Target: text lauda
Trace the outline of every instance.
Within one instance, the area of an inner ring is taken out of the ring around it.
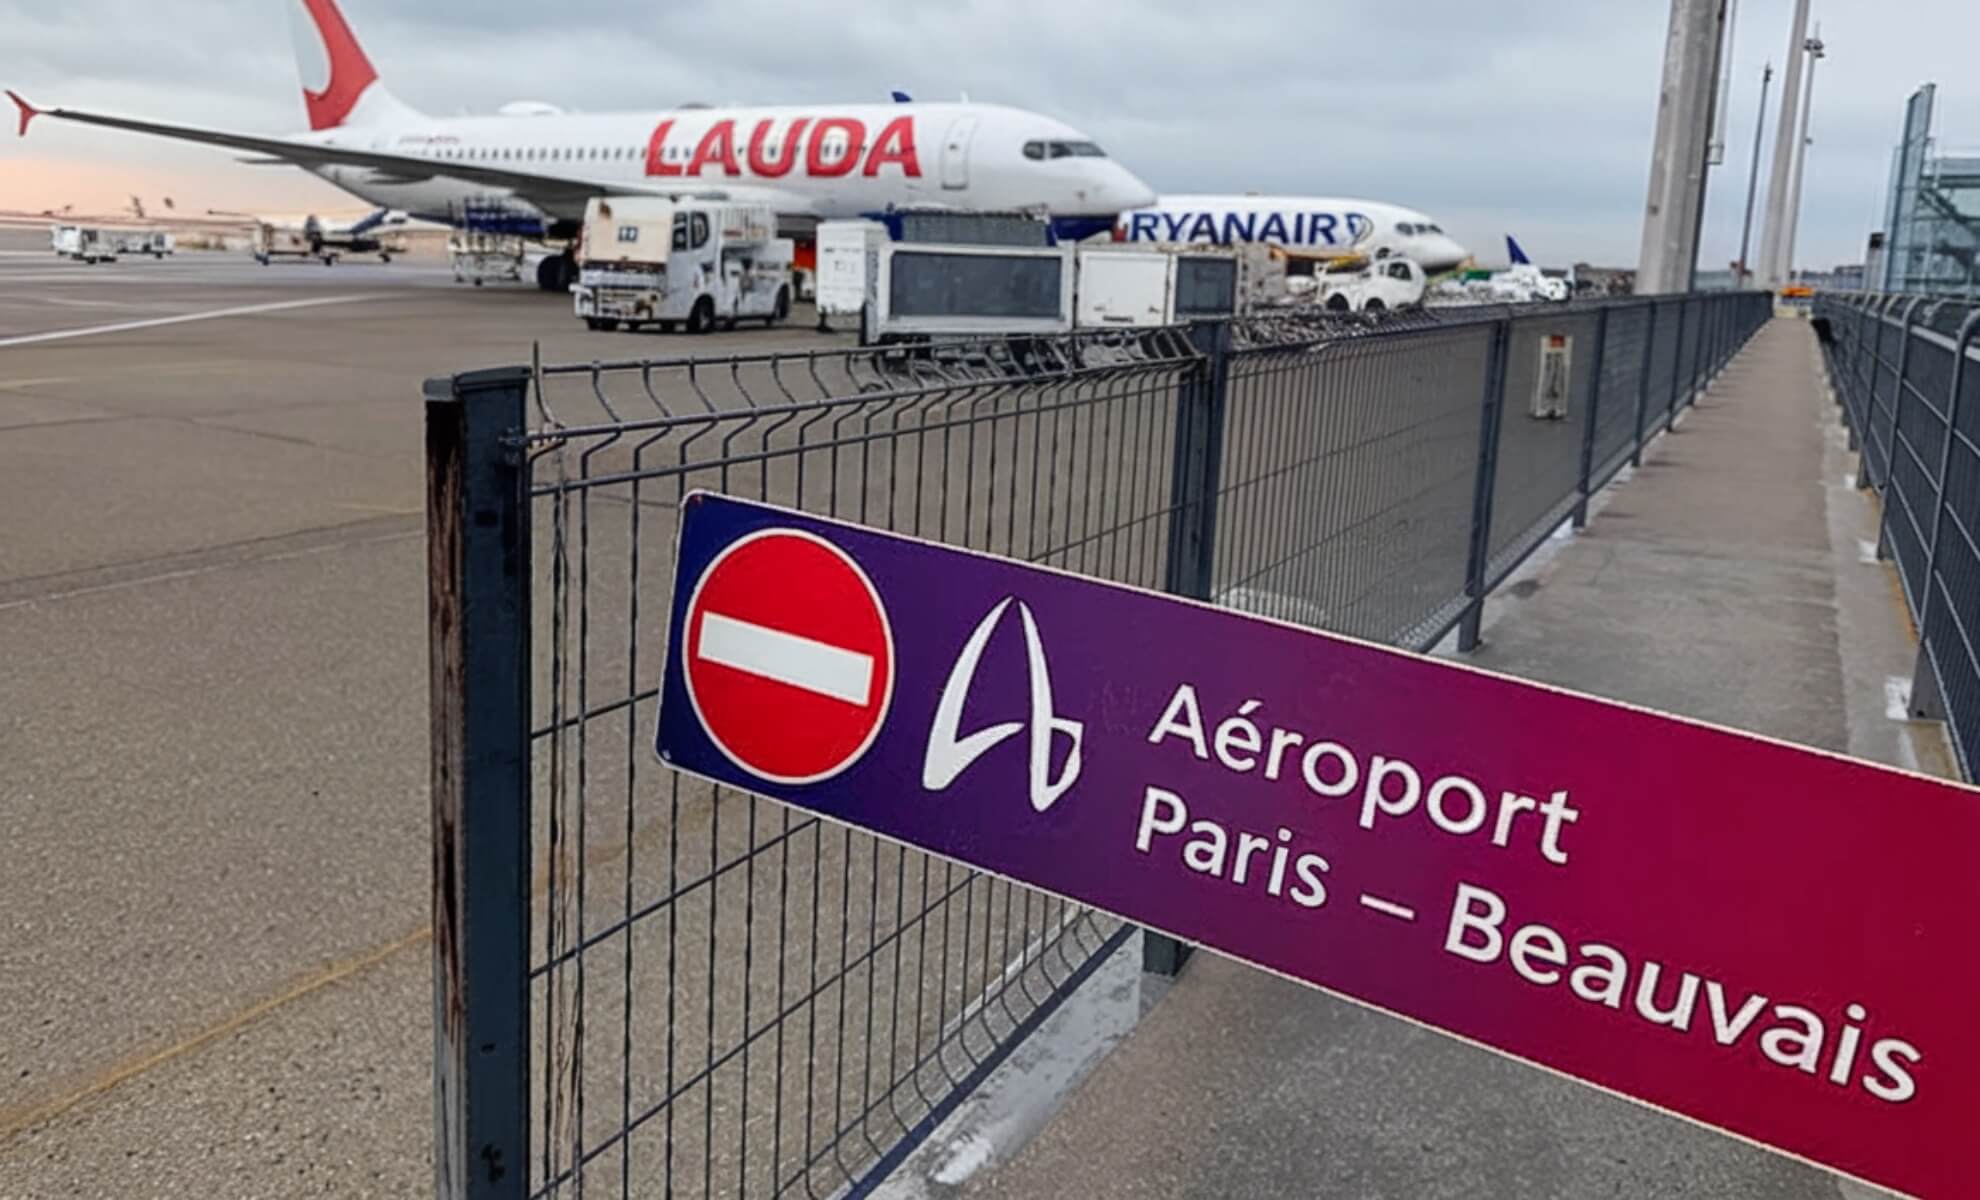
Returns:
[[[912,117],[893,118],[869,142],[867,124],[853,117],[793,118],[783,122],[761,119],[743,136],[732,119],[716,120],[701,136],[690,153],[682,142],[669,149],[675,119],[660,120],[650,138],[645,163],[646,175],[667,177],[744,176],[779,179],[795,170],[809,177],[878,176],[890,166],[909,179],[922,176]]]

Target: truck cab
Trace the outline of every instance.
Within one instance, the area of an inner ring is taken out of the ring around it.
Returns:
[[[685,327],[689,332],[707,333],[719,322],[732,329],[742,319],[762,319],[767,327],[787,318],[791,305],[792,240],[776,236],[776,218],[770,207],[688,199],[617,196],[589,200],[577,252],[579,280],[572,288],[575,314],[594,330]]]

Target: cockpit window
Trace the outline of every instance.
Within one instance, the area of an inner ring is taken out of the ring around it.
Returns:
[[[1023,145],[1023,156],[1033,160],[1055,159],[1067,157],[1105,157],[1105,153],[1097,144],[1090,142],[1046,141],[1030,141]]]
[[[1405,222],[1397,224],[1396,228],[1398,233],[1406,236],[1413,235],[1418,232],[1418,227],[1412,223]]]

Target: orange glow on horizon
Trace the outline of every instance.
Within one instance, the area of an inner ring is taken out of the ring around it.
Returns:
[[[278,210],[328,214],[369,210],[363,201],[295,168],[275,166],[253,167],[216,157],[212,164],[164,167],[154,163],[138,164],[10,154],[0,157],[0,210],[36,214],[71,207],[80,214],[127,213],[132,195],[140,197],[150,217],[204,218],[209,209],[255,212]],[[168,210],[162,201],[170,196],[174,206]]]

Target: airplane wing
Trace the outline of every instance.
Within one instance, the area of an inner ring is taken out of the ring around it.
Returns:
[[[9,89],[6,93],[20,109],[19,133],[24,137],[30,121],[38,116],[218,146],[252,153],[306,168],[336,165],[368,169],[379,184],[414,183],[441,177],[463,180],[506,191],[558,217],[579,218],[589,198],[610,195],[681,196],[772,205],[780,215],[798,216],[815,215],[811,201],[792,192],[758,185],[713,184],[677,184],[573,178],[547,175],[506,167],[451,160],[437,162],[414,156],[320,142],[310,142],[163,123],[63,108],[39,109]]]

